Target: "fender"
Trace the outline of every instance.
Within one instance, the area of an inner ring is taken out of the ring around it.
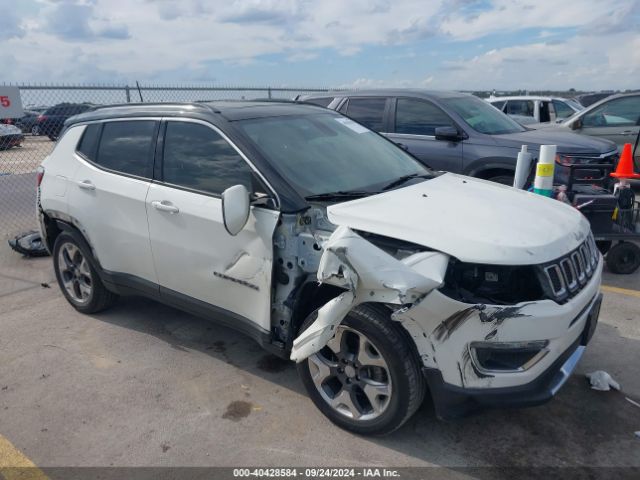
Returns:
[[[345,288],[345,292],[325,304],[316,311],[316,319],[307,329],[294,340],[290,358],[298,363],[323,348],[333,336],[336,328],[343,320],[351,309],[362,303],[373,302],[400,305],[414,304],[428,293],[443,284],[450,256],[439,252],[429,251],[419,252],[399,260],[384,251],[363,238],[344,225],[337,228],[324,245],[324,252],[320,260],[317,276],[318,282]]]

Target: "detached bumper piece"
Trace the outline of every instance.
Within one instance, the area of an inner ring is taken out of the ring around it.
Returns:
[[[423,369],[432,397],[437,417],[444,420],[460,417],[484,407],[497,407],[504,408],[527,407],[541,405],[553,398],[568,379],[583,355],[587,343],[591,340],[597,324],[603,294],[599,294],[591,304],[586,324],[582,333],[568,349],[563,352],[550,367],[537,378],[528,384],[509,387],[485,389],[475,388],[464,388],[445,383],[440,370],[427,368]]]

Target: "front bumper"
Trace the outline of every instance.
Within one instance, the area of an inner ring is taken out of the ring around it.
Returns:
[[[465,388],[449,384],[444,381],[442,374],[438,369],[425,367],[423,370],[431,392],[437,416],[442,419],[454,418],[468,413],[481,407],[528,407],[542,404],[550,400],[560,389],[570,376],[583,354],[585,347],[592,337],[597,323],[603,294],[598,293],[593,299],[585,312],[580,312],[579,317],[586,315],[586,319],[583,330],[575,340],[545,371],[532,381],[526,384],[509,387],[491,388]]]

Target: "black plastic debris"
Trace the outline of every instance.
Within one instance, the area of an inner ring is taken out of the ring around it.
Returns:
[[[11,248],[15,251],[25,256],[32,257],[39,257],[48,256],[49,254],[42,240],[40,233],[37,231],[31,231],[17,235],[8,241]]]

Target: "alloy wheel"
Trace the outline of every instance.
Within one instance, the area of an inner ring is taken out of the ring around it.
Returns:
[[[308,358],[307,362],[314,385],[322,397],[331,408],[348,418],[360,421],[372,420],[383,414],[389,404],[393,391],[389,366],[379,350],[369,338],[354,329],[341,325],[336,330],[336,334],[323,349]]]
[[[93,282],[91,272],[88,261],[77,246],[71,243],[64,243],[59,250],[58,259],[58,267],[61,281],[65,289],[74,302],[81,304],[88,303],[91,299],[93,287]]]

